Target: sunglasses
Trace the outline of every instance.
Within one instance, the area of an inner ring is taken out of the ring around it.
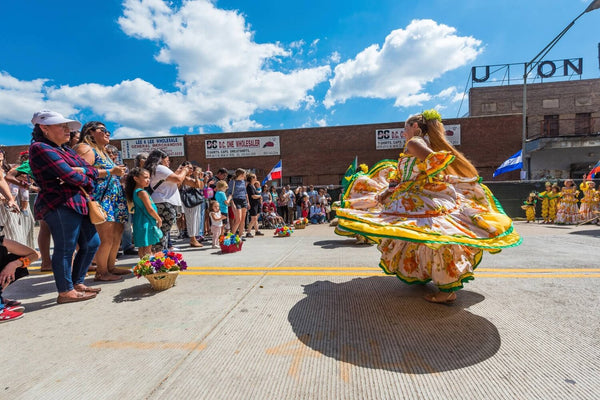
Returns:
[[[112,132],[108,131],[105,127],[99,127],[97,128],[96,129],[96,130],[102,132],[104,134],[108,134],[110,137],[111,133]]]

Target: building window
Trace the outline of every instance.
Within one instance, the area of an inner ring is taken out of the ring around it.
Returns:
[[[542,124],[542,136],[559,136],[559,115],[544,115],[544,120]]]
[[[289,177],[289,183],[293,185],[302,185],[303,183],[303,177],[301,176],[293,176]]]
[[[591,113],[577,113],[575,117],[575,134],[582,135],[586,135],[591,133]]]

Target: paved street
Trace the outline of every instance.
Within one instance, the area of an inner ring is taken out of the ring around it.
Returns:
[[[486,254],[473,282],[467,283],[453,305],[430,304],[421,299],[433,286],[407,286],[393,276],[385,276],[377,266],[378,252],[374,246],[356,245],[353,240],[337,237],[328,225],[310,226],[288,238],[258,237],[248,239],[240,253],[224,254],[207,246],[195,251],[184,245],[181,251],[191,267],[179,276],[175,287],[163,292],[153,292],[144,278],[105,284],[96,300],[57,306],[53,277],[39,272],[39,263],[33,264],[32,275],[17,282],[5,292],[8,297],[21,299],[27,310],[23,319],[1,325],[4,339],[0,347],[4,367],[0,379],[0,399],[472,399],[600,399],[600,291],[599,226],[563,227],[516,222],[516,229],[524,238],[522,245],[494,255]],[[131,266],[137,259],[133,257],[119,259],[120,266]]]

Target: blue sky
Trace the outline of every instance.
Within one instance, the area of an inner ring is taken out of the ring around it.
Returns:
[[[467,99],[460,105],[472,66],[528,62],[573,19],[588,6],[591,0],[507,0],[491,2],[477,0],[377,1],[338,0],[289,2],[279,0],[239,1],[92,0],[88,1],[3,0],[0,33],[0,145],[26,144],[30,140],[32,112],[49,108],[84,122],[94,119],[104,121],[116,138],[347,125],[399,121],[425,109],[437,107],[446,119],[467,113]],[[599,78],[597,26],[600,22],[600,9],[583,15],[545,59],[583,58],[583,78]]]

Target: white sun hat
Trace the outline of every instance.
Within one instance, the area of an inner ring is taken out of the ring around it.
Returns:
[[[76,131],[80,129],[82,125],[79,121],[68,119],[61,114],[60,113],[48,110],[43,110],[38,112],[34,113],[33,117],[31,121],[34,125],[38,124],[43,125],[55,125],[62,124],[66,123],[71,131]]]

